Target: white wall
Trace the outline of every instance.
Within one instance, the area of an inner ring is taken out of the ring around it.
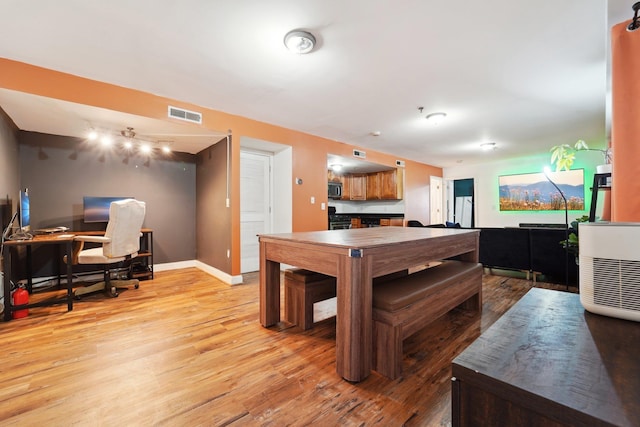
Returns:
[[[443,177],[445,182],[457,179],[473,178],[475,187],[475,227],[495,227],[516,226],[520,223],[565,223],[564,211],[554,211],[500,212],[499,207],[499,193],[498,176],[505,175],[543,172],[544,166],[550,166],[549,162],[550,156],[548,152],[537,156],[490,162],[473,165],[463,165],[443,169]],[[596,165],[602,163],[602,155],[598,152],[578,152],[572,169],[584,169],[585,191],[585,211],[569,211],[569,222],[583,215],[588,215],[591,198],[592,181]]]

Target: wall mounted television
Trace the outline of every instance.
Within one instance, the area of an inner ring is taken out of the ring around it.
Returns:
[[[500,211],[529,211],[564,210],[564,202],[561,195],[549,181],[543,173],[529,173],[523,174],[499,176],[499,201]],[[559,187],[567,200],[568,210],[584,210],[584,170],[579,168],[574,170],[550,172],[549,176]]]
[[[128,199],[132,199],[134,197],[103,197],[83,196],[83,203],[84,223],[92,223],[109,222],[109,210],[111,202]]]

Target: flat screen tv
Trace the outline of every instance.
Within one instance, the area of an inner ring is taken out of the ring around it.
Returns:
[[[30,231],[30,202],[29,198],[28,189],[25,188],[24,190],[20,190],[19,196],[20,208],[19,220],[19,224],[21,231],[26,232]]]
[[[134,197],[95,197],[85,196],[83,199],[83,203],[84,223],[90,223],[109,222],[109,210],[111,202],[128,199],[132,199]]]

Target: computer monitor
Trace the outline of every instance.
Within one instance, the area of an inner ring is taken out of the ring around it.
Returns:
[[[19,197],[19,201],[20,205],[19,210],[20,211],[19,218],[19,224],[21,232],[29,232],[31,227],[30,226],[30,202],[29,198],[28,189],[25,188],[24,190],[20,190]]]
[[[111,202],[128,199],[132,199],[134,197],[100,197],[84,196],[83,199],[84,223],[90,223],[109,222],[109,210]]]

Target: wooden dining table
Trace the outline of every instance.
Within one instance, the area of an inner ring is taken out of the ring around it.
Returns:
[[[345,379],[354,382],[362,381],[370,374],[372,365],[372,280],[376,277],[426,264],[431,261],[453,257],[466,261],[478,262],[479,230],[470,229],[400,227],[376,227],[369,228],[317,231],[259,235],[260,251],[260,322],[265,328],[280,323],[280,263],[286,264],[336,277],[337,289],[336,342],[336,372]]]

